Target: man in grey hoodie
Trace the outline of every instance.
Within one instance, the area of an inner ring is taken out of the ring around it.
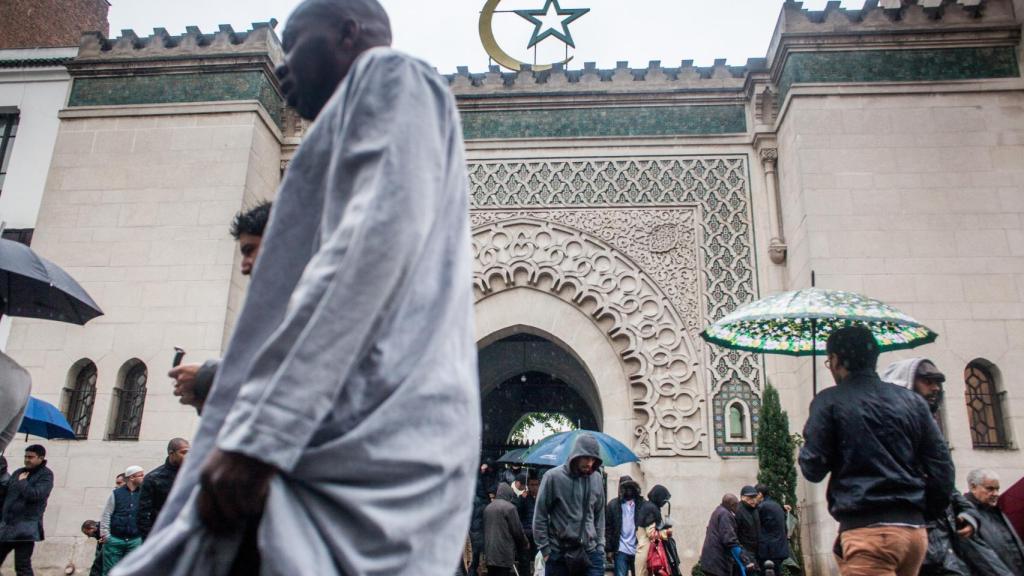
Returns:
[[[962,495],[955,490],[951,497],[951,502],[944,514],[936,518],[927,518],[928,546],[925,560],[920,570],[920,576],[966,576],[972,572],[961,557],[961,545],[977,531],[979,521],[977,509]],[[931,360],[924,358],[912,358],[889,364],[882,376],[882,380],[915,392],[925,399],[937,423],[943,397],[944,375]]]
[[[566,464],[551,470],[544,475],[538,494],[533,526],[535,541],[545,560],[545,576],[604,576],[605,516],[605,498],[602,478],[598,470],[601,465],[597,440],[592,435],[582,434],[578,438]]]

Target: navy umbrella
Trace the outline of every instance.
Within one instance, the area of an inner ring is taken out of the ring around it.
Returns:
[[[77,436],[61,411],[51,404],[34,397],[30,397],[18,432],[49,439],[59,438],[68,439],[73,439]]]
[[[582,435],[590,435],[597,440],[599,447],[599,453],[604,467],[613,467],[624,463],[640,461],[638,457],[623,443],[611,436],[600,432],[583,430],[573,430],[552,435],[541,440],[527,451],[522,457],[523,463],[528,464],[546,466],[559,466],[566,462],[575,446],[578,438]]]
[[[57,265],[39,256],[26,245],[13,241],[0,239],[0,313],[13,316],[45,319],[82,325],[103,313],[95,302],[73,278]]]
[[[519,448],[506,452],[502,457],[498,459],[497,463],[522,464],[523,462],[523,458],[528,449],[529,448]]]

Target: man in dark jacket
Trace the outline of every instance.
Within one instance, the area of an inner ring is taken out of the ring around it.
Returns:
[[[190,448],[189,442],[182,438],[174,438],[167,445],[167,457],[164,464],[146,474],[140,492],[137,524],[142,538],[147,538],[164,504],[177,476],[179,470]]]
[[[760,527],[757,555],[758,562],[763,572],[766,561],[771,561],[775,567],[777,575],[784,562],[791,554],[788,540],[788,536],[786,512],[782,506],[771,497],[770,490],[765,484],[757,484],[756,489],[760,502],[758,506],[758,512]]]
[[[138,516],[140,489],[144,481],[144,470],[138,466],[129,466],[125,471],[126,483],[112,492],[103,511],[101,519],[101,537],[104,542],[103,576],[107,576],[113,568],[118,563],[128,554],[142,544],[141,532],[138,527]]]
[[[977,531],[973,537],[961,542],[961,548],[970,566],[972,574],[977,576],[1014,575],[1024,575],[1024,546],[1020,537],[998,506],[1000,487],[1000,480],[997,474],[989,470],[977,469],[971,471],[967,476],[969,491],[965,496],[975,507],[980,519]]]
[[[715,509],[708,524],[700,558],[701,567],[705,576],[732,576],[734,568],[739,571],[742,576],[746,576],[748,568],[754,568],[754,559],[745,556],[736,534],[736,521],[735,514],[739,504],[739,499],[733,494],[725,494],[720,506]]]
[[[606,538],[605,551],[610,556],[613,563],[615,576],[624,576],[628,573],[637,574],[634,563],[637,550],[637,541],[638,513],[645,503],[644,499],[640,495],[640,487],[629,475],[623,475],[619,481],[618,492],[619,496],[608,503],[605,515],[605,534]]]
[[[961,545],[963,538],[969,538],[977,528],[978,522],[976,511],[963,495],[954,490],[951,496],[951,503],[940,516],[927,516],[928,546],[925,559],[920,571],[920,576],[970,576],[970,571],[962,558]],[[882,374],[882,380],[915,392],[925,400],[934,418],[938,421],[938,412],[942,406],[944,376],[930,359],[917,357],[901,360],[890,365]]]
[[[489,576],[510,576],[516,563],[517,553],[528,548],[529,544],[523,531],[515,501],[517,497],[509,484],[502,482],[498,486],[495,500],[488,505],[484,512],[484,534],[486,563]]]
[[[751,558],[756,558],[759,549],[761,520],[758,508],[759,496],[757,490],[752,486],[744,486],[740,493],[740,503],[736,510],[737,537],[744,551],[745,555]]]
[[[81,531],[85,536],[96,540],[96,549],[93,562],[90,569],[89,576],[102,576],[102,568],[103,558],[102,554],[103,540],[101,539],[99,522],[92,520],[86,520],[81,527]]]
[[[485,490],[482,496],[478,494],[474,498],[470,527],[469,536],[471,552],[468,574],[472,576],[478,576],[481,556],[483,555],[485,542],[484,535],[484,522],[483,518],[484,512],[490,501]]]
[[[900,576],[917,576],[927,549],[926,514],[940,515],[948,505],[954,485],[954,470],[948,449],[924,400],[914,392],[881,381],[876,372],[878,346],[870,330],[859,325],[836,330],[830,335],[826,345],[828,367],[837,385],[820,393],[813,401],[803,435],[806,441],[800,452],[799,462],[804,476],[811,482],[820,482],[831,473],[827,494],[830,514],[840,523],[836,549],[841,574],[896,574]]]
[[[24,458],[24,466],[13,473],[9,481],[0,516],[0,565],[4,562],[9,553],[15,552],[15,569],[17,576],[31,576],[33,572],[31,560],[35,542],[44,540],[43,517],[54,482],[53,474],[45,463],[46,449],[39,445],[32,445],[26,448]]]
[[[598,441],[590,434],[580,434],[566,463],[547,472],[541,481],[534,521],[534,539],[545,560],[545,576],[604,576],[605,517],[605,502],[602,476],[598,471],[601,464]]]
[[[519,495],[519,512],[521,525],[529,543],[529,548],[521,554],[518,564],[519,576],[532,576],[535,557],[537,553],[533,535],[532,526],[537,494],[539,487],[539,479],[533,474],[523,471],[518,477],[523,479],[526,490],[523,494]]]

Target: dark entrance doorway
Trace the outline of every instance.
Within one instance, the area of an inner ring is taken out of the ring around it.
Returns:
[[[584,366],[572,353],[554,341],[532,333],[517,331],[482,348],[479,353],[479,369],[481,386],[483,431],[482,440],[482,459],[496,459],[507,451],[524,445],[510,440],[510,435],[525,415],[538,413],[563,415],[576,428],[602,430],[600,398],[592,379]]]

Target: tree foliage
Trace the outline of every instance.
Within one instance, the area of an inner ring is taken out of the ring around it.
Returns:
[[[778,391],[768,383],[763,396],[757,443],[757,448],[759,465],[758,482],[766,485],[775,499],[784,505],[790,505],[796,512],[798,505],[796,494],[797,478],[795,459],[799,436],[790,434],[788,414],[782,409]],[[793,559],[801,563],[799,529],[792,536],[791,546]]]
[[[517,422],[509,436],[509,441],[513,443],[526,443],[531,440],[536,440],[540,438],[531,438],[527,436],[532,428],[542,431],[541,437],[560,432],[577,428],[570,419],[560,413],[528,413]]]

